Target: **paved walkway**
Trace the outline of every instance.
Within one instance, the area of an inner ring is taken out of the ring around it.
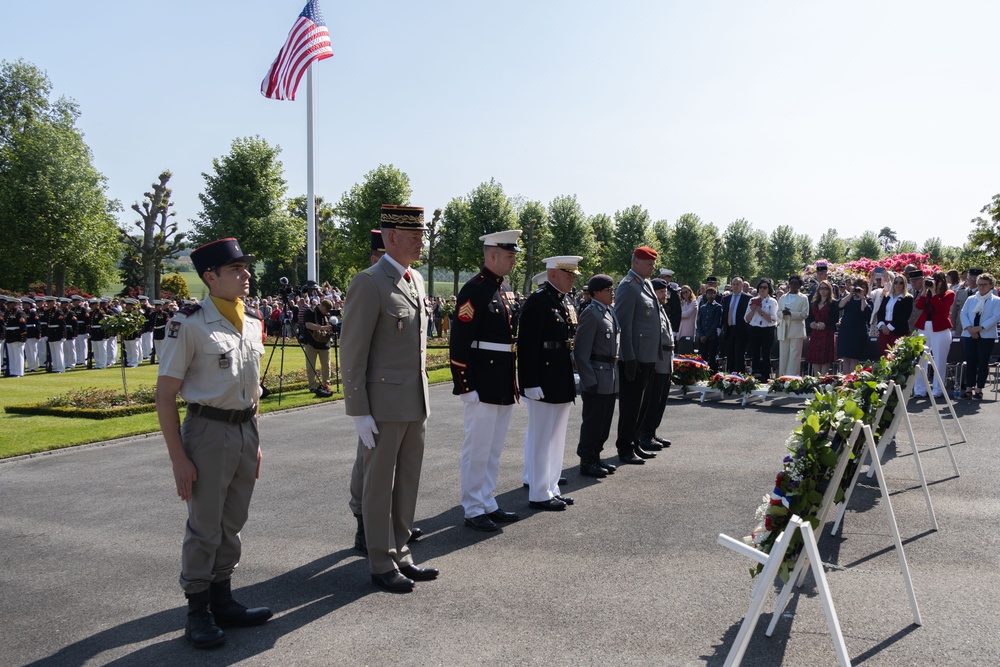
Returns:
[[[434,387],[417,523],[428,535],[413,549],[418,563],[441,568],[441,577],[404,596],[377,592],[368,580],[367,562],[351,549],[355,523],[347,507],[349,469],[355,452],[353,429],[340,403],[267,415],[262,420],[265,462],[246,527],[244,561],[233,581],[242,601],[271,606],[276,618],[259,629],[232,629],[222,650],[198,653],[183,640],[183,597],[176,583],[185,511],[175,492],[163,441],[151,437],[0,463],[0,657],[5,665],[602,665],[721,665],[750,601],[749,561],[715,544],[720,531],[739,538],[752,528],[754,510],[780,466],[784,440],[796,424],[794,409],[670,401],[667,433],[676,444],[644,467],[630,467],[603,481],[578,477],[574,453],[580,406],[574,406],[565,463],[576,505],[561,513],[529,512],[521,480],[526,409],[517,406],[501,463],[498,496],[502,507],[521,512],[524,519],[490,535],[461,527],[458,462],[461,437],[461,404],[447,386]],[[997,526],[1000,520],[997,405],[991,401],[961,409],[970,442],[954,448],[963,476],[954,478],[936,426],[926,410],[914,418],[941,530],[932,533],[906,445],[885,464],[925,625],[914,626],[877,490],[861,488],[846,519],[844,535],[820,541],[825,560],[836,565],[828,575],[850,654],[855,665],[995,665],[999,663]],[[762,636],[774,605],[772,595],[744,661],[744,665],[827,665],[836,663],[819,600],[809,582],[771,638]]]

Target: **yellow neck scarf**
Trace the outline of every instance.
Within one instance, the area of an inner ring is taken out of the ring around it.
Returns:
[[[234,301],[230,301],[211,295],[211,299],[220,312],[237,330],[242,336],[244,321],[244,305],[242,299],[238,298]]]

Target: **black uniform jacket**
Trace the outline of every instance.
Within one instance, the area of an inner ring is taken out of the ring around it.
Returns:
[[[477,391],[481,402],[499,405],[511,405],[517,400],[517,391],[511,322],[511,308],[515,296],[507,282],[484,267],[480,272],[466,283],[459,293],[450,342],[450,361],[454,385],[453,394],[462,394]],[[473,342],[506,346],[508,351],[490,350],[473,347]]]
[[[576,392],[570,342],[575,333],[576,320],[575,313],[568,308],[563,295],[550,284],[547,283],[529,296],[521,312],[517,348],[518,379],[522,388],[541,387],[544,397],[541,401],[549,403],[567,403],[575,400]]]
[[[52,309],[46,311],[45,319],[46,330],[46,334],[50,342],[54,342],[63,340],[65,332],[65,314],[60,310]]]
[[[15,308],[8,310],[4,319],[4,338],[6,343],[14,343],[25,342],[27,335],[26,320],[24,314],[20,309]]]

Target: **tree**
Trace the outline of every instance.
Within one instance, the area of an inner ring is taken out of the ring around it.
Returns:
[[[847,245],[845,241],[839,237],[838,231],[834,228],[829,228],[820,238],[817,244],[816,253],[816,258],[824,258],[833,263],[838,264],[845,261]],[[811,261],[812,257],[802,257],[807,264]]]
[[[909,240],[901,240],[897,245],[895,251],[897,253],[916,253],[918,248],[916,242]]]
[[[427,224],[428,228],[427,237],[427,246],[426,253],[428,269],[428,287],[427,292],[430,297],[434,297],[435,291],[434,271],[437,248],[441,241],[442,223],[442,209],[438,208],[434,210],[432,218]]]
[[[615,226],[615,242],[612,248],[611,265],[617,268],[622,273],[626,272],[631,265],[633,252],[639,247],[647,244],[651,221],[649,213],[639,205],[633,205],[623,210],[616,211],[614,216]]]
[[[138,255],[143,274],[142,286],[144,294],[158,298],[160,291],[160,279],[162,271],[162,262],[167,259],[176,257],[178,252],[184,248],[183,240],[186,234],[177,234],[177,224],[168,220],[177,214],[169,209],[174,203],[169,199],[173,191],[166,185],[171,177],[170,170],[165,170],[159,175],[158,182],[151,184],[152,192],[146,192],[141,207],[136,201],[131,207],[140,217],[140,221],[133,224],[142,232],[142,237],[133,237],[124,230],[120,230],[120,235],[123,242],[133,245]]]
[[[968,253],[970,265],[975,264],[983,268],[988,272],[996,276],[1000,271],[1000,215],[1000,193],[981,209],[980,213],[988,217],[978,216],[972,220],[974,227],[968,238]]]
[[[865,258],[876,260],[883,256],[883,245],[879,238],[873,231],[870,230],[853,240],[849,254],[850,258],[854,260]]]
[[[722,236],[722,244],[720,256],[720,271],[725,273],[727,280],[736,275],[748,277],[755,275],[757,271],[757,262],[754,241],[754,231],[752,226],[747,220],[740,218],[729,224]]]
[[[551,231],[549,227],[548,211],[540,201],[528,201],[523,204],[518,213],[518,222],[522,233],[520,245],[523,251],[520,263],[523,269],[523,279],[519,281],[522,286],[522,293],[530,293],[531,285],[530,280],[540,269],[540,254],[551,244]]]
[[[881,229],[877,235],[877,239],[880,245],[883,254],[890,254],[895,252],[898,240],[896,233],[890,228],[886,226]]]
[[[462,270],[469,267],[464,263],[466,255],[462,250],[469,246],[470,230],[468,202],[462,197],[455,197],[445,207],[443,215],[443,224],[437,254],[441,267],[453,271],[453,293],[457,294],[459,290],[459,275]]]
[[[391,164],[381,164],[364,175],[363,182],[355,184],[350,191],[343,194],[336,208],[336,215],[340,219],[343,244],[338,259],[351,275],[370,266],[369,242],[371,230],[380,228],[380,212],[383,204],[410,206],[412,191],[408,175]]]
[[[628,268],[614,265],[612,261],[615,238],[615,230],[613,221],[609,215],[601,213],[591,216],[588,222],[594,243],[594,260],[591,267],[594,274],[602,273],[613,276],[622,276]]]
[[[469,244],[463,248],[465,266],[471,268],[481,266],[483,259],[483,244],[479,237],[491,233],[513,229],[517,225],[513,204],[504,192],[502,185],[491,178],[489,182],[483,182],[469,193],[466,198],[468,206]]]
[[[20,59],[12,62],[6,61],[0,62],[0,151],[14,142],[34,124],[42,122],[74,122],[79,113],[75,102],[66,98],[60,98],[54,102],[50,101],[52,86],[45,72],[27,61]]]
[[[181,274],[177,273],[173,273],[163,277],[161,284],[162,290],[171,293],[174,298],[183,299],[188,299],[192,296],[187,282]],[[162,294],[157,294],[157,298],[162,298]]]
[[[588,273],[593,262],[595,246],[593,237],[589,233],[586,216],[575,195],[562,195],[554,198],[549,205],[549,222],[551,237],[548,253],[550,256],[571,255],[584,257],[580,263],[581,276]]]
[[[699,285],[709,270],[710,255],[705,245],[705,236],[700,218],[691,212],[680,216],[674,226],[670,241],[669,263],[675,272],[675,280],[680,284]]]
[[[810,259],[814,257],[814,247],[810,236],[806,234],[799,234],[795,236],[795,244],[800,264],[790,273],[783,276],[775,276],[777,280],[782,281],[790,275],[801,273],[802,264],[808,263]]]
[[[920,252],[929,255],[929,263],[943,265],[944,263],[943,243],[940,237],[932,237],[924,242]]]
[[[770,240],[768,234],[762,230],[753,230],[753,243],[756,262],[756,267],[757,271],[764,271],[769,259],[769,250]],[[751,275],[742,276],[750,281]]]
[[[704,246],[709,255],[709,272],[715,274],[719,273],[722,242],[720,236],[718,227],[713,223],[704,223],[702,226],[702,232],[704,239]]]
[[[653,223],[651,227],[652,244],[659,254],[665,260],[669,255],[671,230],[669,220],[662,219]]]
[[[783,225],[777,227],[771,234],[769,238],[768,261],[764,266],[767,276],[774,280],[779,280],[794,273],[798,273],[801,263],[793,229],[789,226]]]
[[[282,164],[278,159],[281,149],[256,136],[233,140],[229,154],[212,160],[213,172],[201,174],[205,180],[205,190],[199,196],[202,207],[197,219],[192,221],[194,228],[192,239],[197,246],[222,238],[236,237],[245,253],[253,255],[259,260],[292,261],[303,241],[301,227],[289,213],[285,201],[287,189]],[[254,267],[248,267],[251,273],[251,292],[256,294],[257,280]]]

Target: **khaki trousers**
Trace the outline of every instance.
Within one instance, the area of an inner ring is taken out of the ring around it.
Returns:
[[[306,361],[305,367],[307,376],[308,387],[310,391],[315,391],[318,387],[319,383],[328,384],[330,377],[329,367],[330,349],[318,349],[308,344],[302,346],[305,355]],[[318,357],[320,364],[320,379],[317,383],[316,363]]]
[[[181,437],[185,451],[197,468],[197,478],[192,487],[192,496],[188,504],[189,513],[182,549],[182,565],[180,584],[186,593],[196,593],[206,590],[212,582],[229,579],[241,556],[240,532],[248,517],[248,510],[256,479],[256,470],[259,447],[259,434],[256,419],[240,424],[229,424],[202,417],[188,411],[181,428]]]
[[[362,512],[371,572],[376,575],[391,572],[401,564],[414,563],[407,543],[411,535],[423,456],[426,423],[425,419],[413,422],[376,422],[379,433],[375,435],[376,446],[371,449],[364,448],[363,457],[364,476],[362,498]]]

